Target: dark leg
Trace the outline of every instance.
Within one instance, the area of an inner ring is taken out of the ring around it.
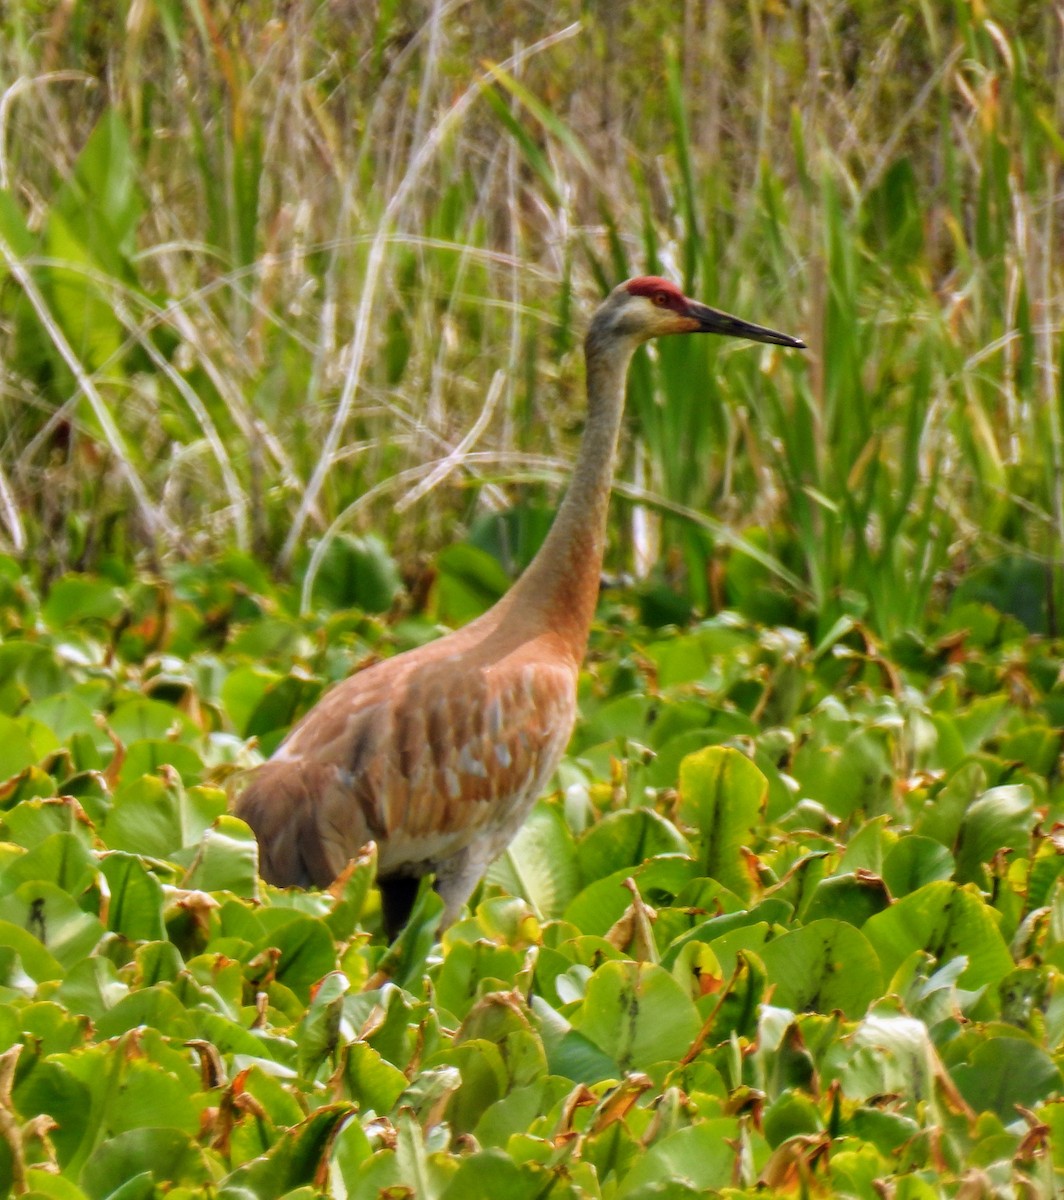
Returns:
[[[378,887],[380,892],[384,929],[389,942],[394,941],[408,921],[418,893],[420,881],[417,877],[396,876],[388,878],[378,878]]]

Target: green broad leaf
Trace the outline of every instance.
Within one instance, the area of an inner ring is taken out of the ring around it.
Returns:
[[[68,689],[75,682],[71,670],[46,645],[27,641],[11,641],[0,645],[0,681],[8,686],[15,685],[15,703],[12,712],[21,707],[20,701],[27,697],[36,700]]]
[[[953,718],[956,727],[963,738],[965,750],[969,755],[979,750],[994,733],[1011,707],[1010,698],[1004,693],[978,698],[963,711],[954,713]]]
[[[18,718],[18,722],[29,739],[32,748],[38,762],[49,759],[62,748],[59,740],[48,726],[22,713]]]
[[[531,1011],[518,1000],[513,991],[498,991],[484,995],[464,1020],[458,1034],[457,1043],[463,1045],[470,1041],[478,1041],[497,1047],[502,1057],[506,1084],[508,1089],[518,1088],[530,1085],[541,1079],[547,1071],[543,1047],[531,1021]]]
[[[703,679],[710,670],[713,658],[705,645],[705,641],[698,633],[661,640],[648,645],[646,652],[656,666],[658,683],[663,689],[677,686]]]
[[[827,1014],[837,1009],[852,1018],[860,1017],[882,992],[883,975],[875,950],[861,931],[843,920],[823,919],[789,931],[765,944],[759,954],[774,985],[773,1002],[796,1012],[813,1011]]]
[[[306,1080],[313,1080],[319,1068],[337,1048],[343,1011],[343,997],[351,985],[341,972],[335,971],[325,976],[317,987],[296,1032],[299,1074]]]
[[[1058,979],[1052,968],[1044,966],[1017,967],[1001,984],[999,990],[1001,1001],[1001,1019],[1014,1027],[1029,1032],[1033,1037],[1039,1038],[1042,1027],[1041,1017],[1049,1007],[1050,999]]]
[[[675,1132],[650,1146],[621,1181],[617,1193],[618,1199],[631,1196],[640,1188],[660,1182],[677,1182],[691,1187],[701,1194],[730,1186],[734,1179],[737,1151],[735,1144],[739,1126],[734,1118],[714,1118]]]
[[[368,896],[376,878],[377,860],[375,846],[372,854],[360,853],[349,875],[343,876],[343,882],[332,886],[331,891],[335,891],[339,886],[339,895],[324,919],[337,942],[351,938],[357,928]]]
[[[237,658],[264,659],[293,659],[307,656],[313,652],[313,645],[304,635],[301,625],[289,616],[262,617],[238,630],[227,646],[227,651]]]
[[[954,869],[954,859],[949,850],[936,840],[916,834],[910,834],[900,839],[888,852],[883,863],[883,878],[893,897],[898,898],[909,894],[929,883],[951,879]]]
[[[17,775],[0,786],[0,792],[8,802],[17,806],[27,801],[42,800],[51,800],[60,804],[65,802],[66,797],[60,798],[56,796],[59,786],[56,779],[38,766],[31,766],[26,768]],[[60,761],[53,764],[53,770],[57,766],[61,768],[64,764]]]
[[[969,964],[958,982],[968,988],[994,986],[1012,970],[1013,961],[998,927],[998,916],[972,887],[962,887],[950,882],[941,881],[928,884],[898,901],[887,910],[870,918],[862,930],[878,955],[885,976],[889,978],[914,951],[925,950],[940,964],[962,955]]]
[[[134,956],[137,967],[137,986],[150,986],[157,983],[173,983],[179,980],[185,970],[185,963],[175,945],[171,941],[158,940],[145,942],[138,946]],[[238,974],[239,970],[237,964],[232,964],[232,974]],[[238,1004],[231,1004],[231,1009],[236,1012]],[[239,996],[234,996],[232,1000],[239,1001]],[[189,964],[190,973],[192,964]]]
[[[80,1174],[79,1183],[86,1193],[95,1200],[110,1196],[130,1180],[146,1172],[156,1184],[172,1188],[177,1185],[202,1186],[212,1181],[212,1173],[203,1152],[186,1132],[171,1128],[136,1128],[102,1142],[87,1160]]]
[[[448,1066],[458,1068],[459,1082],[448,1100],[446,1112],[448,1121],[457,1133],[469,1133],[474,1127],[488,1108],[508,1092],[508,1073],[502,1050],[491,1042],[481,1039],[473,1039],[454,1046],[433,1056],[429,1067]],[[540,1069],[546,1069],[543,1061]]]
[[[320,692],[320,682],[296,670],[284,676],[252,666],[237,668],[228,675],[221,689],[221,700],[235,728],[243,737],[260,736],[280,730],[287,730],[295,721],[317,698]]]
[[[84,1015],[68,1013],[66,1009],[52,1000],[26,1004],[21,1010],[18,1024],[23,1032],[33,1037],[37,1043],[42,1056],[68,1052],[83,1044],[90,1032],[88,1019]],[[13,1032],[9,1041],[16,1040]]]
[[[198,1082],[194,1071],[189,1067],[181,1076],[145,1057],[130,1059],[122,1064],[120,1084],[105,1097],[107,1129],[113,1134],[136,1129],[155,1127],[180,1130],[195,1140],[200,1131],[202,1113],[212,1099],[207,1094],[196,1092]]]
[[[1013,762],[1021,762],[1036,775],[1049,775],[1059,757],[1062,747],[1062,731],[1043,724],[1032,724],[998,740],[996,750],[1003,760]]]
[[[0,714],[0,782],[10,779],[37,762],[38,757],[28,736],[18,722],[9,716]]]
[[[512,947],[495,945],[482,938],[474,942],[460,941],[451,945],[444,957],[435,980],[435,996],[438,1007],[459,1019],[464,1019],[475,1002],[484,992],[502,992],[513,988],[518,974],[524,967],[524,955]]]
[[[588,713],[581,727],[578,742],[579,747],[604,747],[610,755],[616,755],[618,745],[623,738],[638,742],[646,741],[652,714],[657,708],[657,702],[645,692],[631,692],[626,694],[611,696]]]
[[[557,1076],[548,1076],[531,1085],[512,1091],[487,1110],[473,1131],[479,1145],[487,1147],[505,1147],[514,1134],[534,1132],[555,1104],[561,1103],[571,1092],[571,1081]]]
[[[277,981],[293,991],[305,1004],[309,999],[311,986],[335,969],[336,953],[333,941],[326,926],[320,921],[307,916],[298,916],[262,938],[256,949],[257,955],[267,951],[276,951],[279,956],[273,969]]]
[[[120,353],[124,338],[124,331],[105,292],[96,280],[101,268],[92,252],[60,210],[53,207],[49,213],[44,235],[46,253],[52,261],[47,276],[53,307],[64,334],[78,356],[90,370],[97,370]]]
[[[829,1050],[825,1072],[831,1080],[837,1079],[845,1096],[858,1102],[889,1094],[901,1097],[911,1111],[916,1111],[915,1106],[934,1095],[935,1055],[926,1027],[920,1020],[888,1010],[870,1013],[856,1028],[847,1043],[837,1042]]]
[[[150,1171],[142,1171],[129,1179],[112,1193],[106,1200],[154,1200],[158,1194],[157,1184]],[[185,1189],[174,1189],[178,1192]]]
[[[162,766],[168,766],[175,770],[187,786],[199,783],[204,771],[204,761],[193,748],[183,743],[161,739],[143,739],[128,744],[118,776],[119,785],[133,781],[146,774],[158,775]]]
[[[96,1023],[129,993],[129,985],[119,980],[116,967],[109,959],[98,956],[81,959],[65,976],[56,997],[72,1011],[83,1014]]]
[[[182,848],[198,843],[215,820],[225,814],[227,802],[224,791],[210,788],[185,788],[176,777],[169,780],[155,775],[146,775],[118,788],[113,797],[114,803],[104,823],[103,837],[110,848],[166,859]]]
[[[625,882],[629,877],[635,881],[645,901],[655,907],[676,895],[699,874],[699,865],[689,858],[672,855],[649,860],[639,868],[623,868],[586,886],[573,900],[564,912],[564,919],[586,934],[603,935],[622,917],[633,900]]]
[[[79,768],[77,772],[62,782],[63,791],[83,809],[87,817],[97,827],[102,825],[111,807],[111,790],[104,776],[100,773],[99,768],[102,764],[98,762],[95,766],[83,769]]]
[[[576,850],[571,831],[562,814],[556,807],[540,802],[534,807],[516,836],[489,869],[485,877],[486,882],[501,887],[506,893],[526,899],[541,919],[560,917],[579,889],[579,875]]]
[[[597,1046],[592,1040],[559,1018],[561,1028],[555,1028],[548,1022],[541,1019],[540,1028],[542,1040],[547,1057],[550,1074],[560,1076],[574,1082],[592,1084],[603,1080],[618,1079],[619,1071],[617,1063],[611,1055]],[[541,1005],[536,1004],[534,996],[534,1008],[539,1018],[544,1016]]]
[[[572,1027],[615,1062],[620,1075],[632,1070],[643,1070],[656,1063],[681,1057],[689,1049],[702,1024],[694,1004],[685,990],[667,971],[653,964],[625,961],[604,963],[591,975],[582,1005],[572,1018]]]
[[[680,764],[688,755],[705,749],[707,745],[718,744],[727,740],[726,736],[715,728],[703,728],[690,729],[662,741],[657,721],[652,728],[655,757],[646,767],[646,786],[658,788],[674,788],[679,778]]]
[[[1032,828],[1037,820],[1031,789],[1024,785],[1008,785],[992,788],[979,797],[968,809],[962,822],[957,846],[956,878],[959,883],[975,882],[983,885],[987,879],[985,867],[999,850],[1005,849],[1027,856]]]
[[[986,789],[987,783],[986,773],[981,763],[967,760],[951,774],[939,793],[926,803],[914,824],[914,833],[938,841],[946,847],[953,848],[956,844],[960,828],[967,810]]]
[[[0,894],[14,889],[24,882],[41,881],[53,883],[59,888],[76,896],[89,887],[96,875],[97,861],[79,837],[71,833],[59,832],[48,836],[11,862],[0,874]]]
[[[102,749],[111,748],[111,743],[96,723],[96,712],[82,696],[72,692],[61,692],[38,699],[26,707],[22,714],[46,725],[52,730],[61,743],[65,743],[78,734],[87,736]]]
[[[233,726],[242,736],[246,736],[253,715],[267,692],[283,678],[280,674],[255,666],[249,665],[236,668],[227,675],[220,691],[220,699]]]
[[[54,211],[61,211],[91,249],[98,262],[113,274],[121,274],[126,264],[126,256],[134,251],[133,237],[144,208],[144,201],[137,186],[138,167],[128,126],[115,108],[108,108],[100,118],[82,147],[73,171],[65,180],[54,202]]]
[[[108,726],[125,747],[144,740],[170,740],[189,741],[199,733],[193,723],[177,708],[160,700],[143,697],[137,697],[123,702],[116,707],[108,719]]]
[[[78,805],[69,798],[56,798],[52,796],[44,796],[20,801],[16,806],[3,814],[4,836],[19,845],[31,850],[55,834],[71,834],[87,848],[92,842],[92,829],[78,810]]]
[[[270,1074],[259,1065],[255,1064],[242,1068],[238,1085],[240,1090],[250,1096],[260,1105],[266,1122],[273,1129],[264,1131],[267,1138],[267,1145],[261,1145],[261,1136],[248,1143],[249,1147],[258,1144],[256,1152],[246,1157],[257,1157],[276,1141],[276,1135],[274,1131],[298,1125],[305,1115],[294,1095],[280,1079]],[[240,1161],[235,1153],[231,1161]]]
[[[718,939],[711,947],[727,980],[727,988],[712,1010],[713,1019],[710,1037],[710,1044],[720,1043],[734,1035],[752,1039],[756,1033],[761,1006],[766,1001],[769,985],[769,978],[759,955],[763,949],[768,930],[765,926],[755,926]],[[706,1000],[699,1010],[705,1012]]]
[[[96,1020],[97,1034],[100,1039],[113,1038],[143,1025],[159,1031],[167,1037],[182,1040],[195,1036],[196,1024],[169,984],[157,984],[128,993]]]
[[[354,1194],[348,1187],[348,1181],[356,1181],[361,1168],[373,1154],[373,1148],[356,1115],[350,1116],[342,1122],[333,1137],[329,1153],[329,1176],[330,1194],[338,1200],[346,1200]]]
[[[691,848],[687,841],[671,823],[648,808],[609,813],[580,839],[577,854],[581,879],[588,883],[614,873],[623,866],[639,867],[648,859],[665,854],[691,855]]]
[[[920,1124],[913,1118],[899,1113],[883,1111],[873,1105],[858,1107],[843,1128],[845,1133],[873,1146],[883,1155],[896,1155],[920,1133]],[[938,1200],[938,1196],[929,1186],[925,1200]]]
[[[539,1200],[546,1196],[565,1195],[553,1186],[555,1178],[549,1170],[536,1163],[518,1163],[502,1150],[486,1149],[461,1160],[456,1172],[441,1194],[440,1200],[485,1200],[485,1196],[509,1200]]]
[[[850,872],[863,871],[882,876],[883,863],[886,856],[899,839],[898,834],[888,826],[889,818],[884,815],[868,821],[855,830],[847,843],[836,873],[840,875]]]
[[[126,601],[121,589],[108,581],[79,574],[66,574],[51,586],[42,609],[42,616],[51,627],[58,629],[66,625],[95,620],[109,622],[118,617],[126,608]]]
[[[741,752],[727,747],[712,746],[683,759],[680,768],[681,817],[697,828],[701,836],[698,858],[706,875],[720,882],[743,898],[750,898],[754,884],[744,859],[743,850],[754,843],[756,829],[768,794],[767,781],[755,765]]]
[[[101,1115],[94,1110],[91,1090],[60,1060],[44,1060],[36,1062],[31,1070],[19,1079],[14,1094],[16,1110],[27,1117],[47,1113],[56,1123],[56,1128],[49,1133],[62,1169],[84,1156],[94,1131],[93,1123]]]
[[[510,580],[505,570],[496,558],[487,552],[467,543],[455,543],[442,550],[435,561],[438,574],[435,592],[437,615],[440,621],[454,626],[461,625],[483,613],[503,595],[509,586]]]
[[[892,776],[889,744],[882,729],[855,727],[836,745],[830,723],[823,720],[823,713],[817,713],[821,720],[816,735],[796,750],[790,771],[798,781],[802,793],[824,805],[828,812],[839,818],[846,818],[859,809],[875,811],[877,806],[889,798]]]
[[[820,880],[801,914],[802,921],[807,925],[824,918],[841,920],[860,928],[869,917],[887,908],[891,901],[885,882],[873,874],[863,872],[836,875]]]
[[[808,1095],[794,1089],[786,1089],[769,1105],[764,1114],[764,1130],[767,1141],[774,1148],[790,1138],[815,1135],[823,1130],[823,1119],[818,1107]]]
[[[312,1184],[326,1170],[331,1137],[340,1124],[351,1117],[352,1111],[348,1104],[333,1104],[320,1107],[302,1122],[287,1130],[266,1154],[236,1168],[219,1185],[222,1195],[235,1197],[249,1194],[257,1200],[276,1200],[297,1188]]]
[[[183,887],[211,891],[228,891],[247,899],[256,899],[258,895],[258,846],[253,834],[244,822],[233,816],[225,814],[215,818],[211,827],[205,830],[183,883]]]
[[[347,1092],[363,1111],[372,1110],[380,1114],[390,1113],[409,1082],[403,1072],[383,1058],[378,1051],[365,1042],[357,1041],[350,1043],[345,1049],[346,1059],[344,1070],[344,1079]]]
[[[402,589],[402,583],[397,565],[381,538],[372,534],[362,536],[342,533],[331,540],[323,558],[314,582],[314,601],[326,609],[358,609],[364,612],[386,613]]]
[[[29,1167],[26,1172],[28,1191],[24,1193],[25,1200],[89,1200],[85,1193],[70,1180],[44,1168],[36,1167]]]
[[[107,928],[123,935],[133,941],[151,941],[165,939],[166,931],[162,913],[164,899],[162,886],[157,878],[148,871],[139,857],[120,851],[112,851],[100,860],[100,869],[107,881],[110,897],[107,909]]]
[[[98,919],[80,908],[67,892],[54,884],[41,881],[30,881],[20,885],[0,900],[0,926],[10,923],[37,940],[63,969],[68,969],[90,954],[103,936],[104,930]],[[29,975],[34,976],[34,965],[24,958],[24,965]],[[21,953],[24,944],[21,940],[15,947]]]
[[[1007,1124],[1015,1120],[1017,1104],[1031,1110],[1040,1102],[1059,1094],[1062,1086],[1061,1072],[1044,1050],[1022,1037],[991,1037],[974,1044],[967,1060],[951,1067],[950,1073],[958,1089],[976,1112],[993,1111]]]

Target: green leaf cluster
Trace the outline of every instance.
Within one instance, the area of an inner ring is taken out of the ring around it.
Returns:
[[[40,603],[26,577],[5,568],[0,616],[0,1189],[53,1198],[340,1195],[643,1197],[717,1195],[953,1196],[958,1186],[1050,1192],[1064,1184],[1064,860],[1057,831],[1063,819],[1064,648],[995,631],[881,645],[855,625],[814,647],[798,631],[760,626],[728,614],[664,634],[621,621],[622,607],[604,610],[581,686],[581,719],[555,785],[482,885],[468,914],[436,940],[440,901],[426,888],[397,944],[384,945],[372,854],[361,857],[327,894],[262,886],[251,831],[227,813],[226,780],[253,762],[326,685],[366,656],[417,642],[429,631],[331,615],[292,617],[295,599],[244,568],[245,588],[218,609],[216,566],[158,581],[68,576]]]

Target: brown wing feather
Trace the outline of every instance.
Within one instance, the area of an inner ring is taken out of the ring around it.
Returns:
[[[510,839],[563,753],[575,716],[576,664],[539,638],[501,648],[454,637],[374,666],[337,685],[295,728],[271,760],[258,770],[235,807],[260,839],[262,874],[271,882],[327,885],[369,838],[378,841],[381,876],[445,871],[447,863],[459,856],[468,875],[474,858],[481,872]]]

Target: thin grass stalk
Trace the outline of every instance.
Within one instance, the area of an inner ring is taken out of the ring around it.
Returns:
[[[80,392],[85,398],[99,423],[114,459],[131,492],[150,539],[157,545],[160,536],[171,536],[174,531],[152,502],[145,485],[133,464],[122,434],[109,409],[49,308],[46,300],[24,263],[12,250],[6,238],[0,232],[0,255],[32,307],[37,318],[52,344],[72,373]]]
[[[157,370],[183,399],[201,429],[219,469],[233,516],[233,527],[238,550],[247,551],[251,544],[248,500],[238,479],[231,456],[208,410],[196,392],[158,349],[149,335],[140,328],[120,296],[112,293],[111,302],[116,316],[146,354]]]
[[[307,485],[280,553],[281,566],[287,566],[301,538],[307,517],[317,502],[348,419],[360,381],[377,299],[377,292],[389,238],[396,220],[413,189],[421,183],[423,174],[451,129],[459,124],[484,88],[491,84],[491,71],[482,73],[435,124],[423,143],[417,149],[404,177],[394,191],[379,222],[368,256],[354,328],[351,356],[335,415],[326,434],[318,463]],[[506,70],[512,70],[515,64],[561,43],[578,33],[580,25],[573,24],[538,41],[504,64]]]
[[[776,558],[725,524],[698,510],[692,509],[615,478],[613,488],[614,494],[634,503],[686,521],[710,534],[714,540],[748,556],[768,571],[800,601],[807,602],[812,598],[806,583]],[[417,464],[383,480],[346,506],[316,543],[308,561],[301,586],[300,610],[304,616],[313,610],[313,588],[329,546],[342,529],[382,496],[416,485],[442,467],[450,468],[450,454],[440,459]],[[513,470],[506,472],[506,482],[513,485],[544,482],[558,484],[568,481],[571,466],[553,457],[507,451],[472,451],[459,460],[463,469],[493,464],[511,467],[524,465],[534,469],[529,473]]]
[[[7,529],[9,543],[15,554],[19,555],[23,553],[27,545],[26,532],[15,496],[3,467],[0,464],[0,511]]]

